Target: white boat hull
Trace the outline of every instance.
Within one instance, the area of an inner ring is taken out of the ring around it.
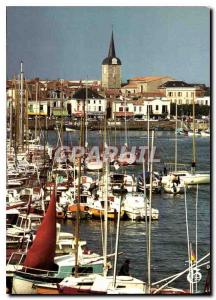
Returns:
[[[101,170],[103,168],[103,164],[102,161],[98,161],[100,162],[90,162],[86,164],[86,168],[91,171]]]
[[[24,294],[22,295],[29,294],[36,294],[36,290],[33,286],[33,282],[29,280],[25,279],[15,275],[13,278],[12,293],[13,294]]]
[[[210,174],[206,173],[198,173],[192,174],[188,172],[186,174],[181,176],[176,173],[179,177],[180,178],[180,182],[184,184],[185,185],[190,185],[205,184],[209,184],[210,182]],[[163,187],[167,185],[169,185],[171,179],[170,175],[166,176],[163,176],[162,179],[162,183]],[[182,171],[181,173],[183,173]]]
[[[184,193],[184,187],[180,186],[165,185],[164,188],[163,186],[165,192],[168,193],[173,194],[177,194]]]
[[[210,174],[196,174],[194,175],[186,176],[183,178],[182,179],[185,185],[190,185],[205,184],[209,184],[210,182]]]
[[[143,209],[135,209],[130,210],[124,209],[125,211],[125,213],[129,219],[134,220],[145,220],[145,210]],[[159,213],[157,212],[152,211],[151,218],[153,220],[158,220],[159,217]],[[148,219],[150,217],[150,213],[148,209],[147,211],[147,217]]]

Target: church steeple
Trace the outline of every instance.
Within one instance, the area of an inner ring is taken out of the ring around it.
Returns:
[[[113,33],[113,29],[112,31],[111,38],[109,48],[108,56],[103,60],[102,65],[110,65],[114,64],[121,65],[121,61],[120,59],[116,57],[114,41]],[[114,61],[113,59],[114,57]]]
[[[112,32],[109,47],[108,55],[102,62],[102,87],[106,89],[119,89],[121,86],[121,60],[117,57],[116,57],[114,40],[113,33],[113,29]]]
[[[115,52],[115,48],[113,34],[113,30],[112,33],[111,37],[109,50],[108,57],[111,58],[116,57]]]

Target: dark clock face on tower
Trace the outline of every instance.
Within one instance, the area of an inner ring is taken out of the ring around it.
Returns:
[[[116,58],[112,58],[112,64],[117,64],[117,59]]]

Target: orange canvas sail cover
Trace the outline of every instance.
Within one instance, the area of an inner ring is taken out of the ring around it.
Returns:
[[[37,232],[33,243],[28,252],[25,260],[23,264],[26,267],[45,270],[52,270],[54,266],[54,260],[56,244],[56,209],[55,188],[52,193],[51,199],[45,216]]]

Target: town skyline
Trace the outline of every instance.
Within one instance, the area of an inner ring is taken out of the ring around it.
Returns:
[[[111,34],[113,27],[116,50],[116,56],[122,60],[122,82],[126,82],[129,78],[140,76],[169,75],[178,80],[201,83],[210,84],[210,10],[206,7],[81,7],[7,7],[7,78],[11,79],[14,74],[19,74],[20,60],[24,61],[24,71],[27,78],[55,79],[60,78],[67,80],[83,80],[87,79],[101,80],[101,62],[107,56]],[[101,21],[103,26],[98,27]]]

